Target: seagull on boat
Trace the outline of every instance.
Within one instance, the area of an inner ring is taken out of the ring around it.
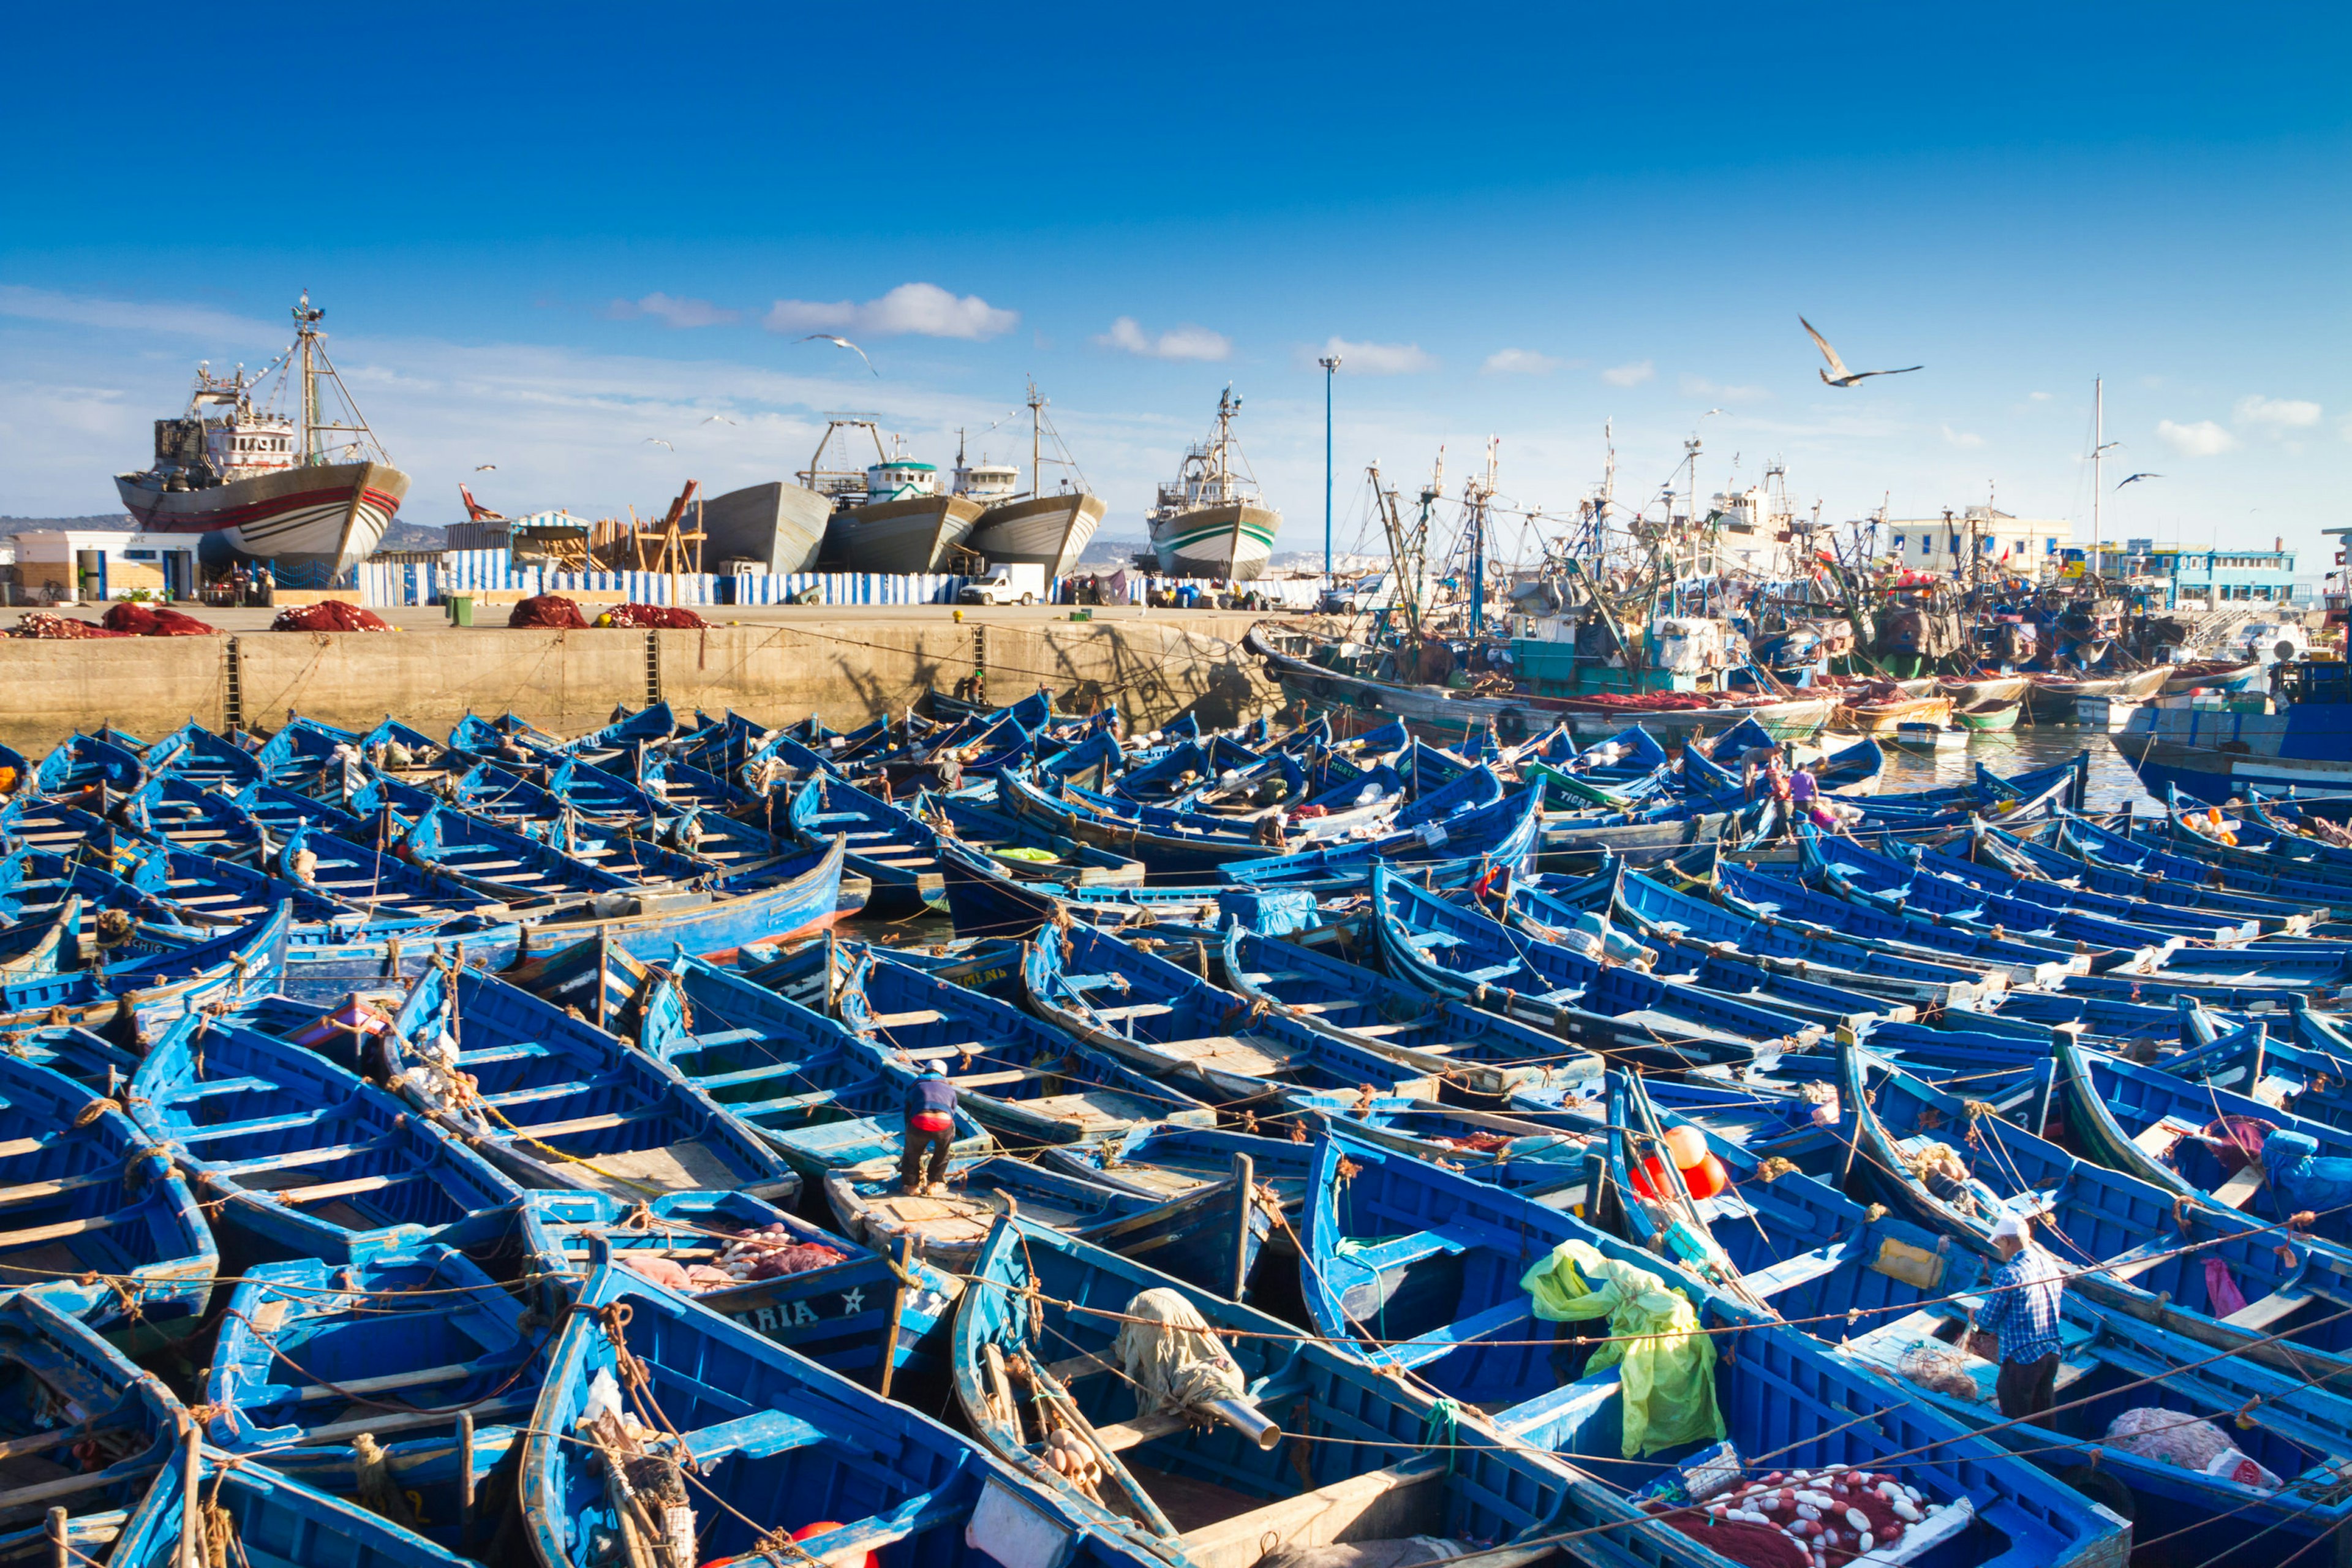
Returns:
[[[2127,477],[2119,482],[2115,488],[2117,491],[2126,485],[2144,479],[2158,479],[2166,476],[2151,472],[2138,472]]]
[[[674,453],[676,449],[673,444],[664,439],[653,437],[646,437],[645,442],[651,444],[661,445]]]
[[[859,346],[844,337],[827,334],[810,334],[798,342],[824,341],[845,350],[858,353],[859,357],[866,362],[870,372],[878,377],[878,370],[875,369],[870,359]]]
[[[1924,367],[1919,365],[1892,370],[1854,372],[1848,371],[1839,355],[1819,331],[1800,315],[1801,323],[1828,363],[1828,367],[1819,372],[1824,384],[1835,387],[1850,387],[1861,380],[1870,376],[1908,373]]]

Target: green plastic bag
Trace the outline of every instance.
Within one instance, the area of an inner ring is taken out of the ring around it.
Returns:
[[[1050,864],[1058,862],[1059,858],[1052,852],[1042,848],[1026,847],[998,847],[991,851],[996,858],[1032,863]]]
[[[1583,1321],[1605,1318],[1612,1339],[1595,1351],[1588,1364],[1589,1373],[1619,1367],[1623,1457],[1632,1458],[1691,1442],[1721,1441],[1728,1435],[1714,1394],[1716,1350],[1711,1337],[1698,1331],[1697,1313],[1685,1295],[1643,1269],[1611,1259],[1588,1244],[1570,1239],[1528,1270],[1520,1284],[1531,1295],[1533,1316],[1545,1321]]]

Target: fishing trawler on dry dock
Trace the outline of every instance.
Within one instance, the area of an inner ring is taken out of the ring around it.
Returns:
[[[876,416],[858,414],[833,414],[808,468],[797,476],[808,489],[834,497],[837,507],[828,522],[821,554],[829,568],[859,572],[918,574],[944,570],[964,545],[983,509],[980,501],[942,489],[936,467],[884,449]],[[837,433],[863,429],[874,442],[877,459],[861,470],[827,470],[824,459]]]
[[[1242,401],[1228,386],[1221,396],[1213,436],[1188,450],[1175,479],[1160,487],[1157,503],[1147,516],[1157,567],[1162,574],[1248,580],[1262,575],[1282,521],[1280,512],[1266,507],[1230,429]]]
[[[1076,470],[1068,458],[1052,458],[1045,455],[1045,436],[1052,434],[1056,448],[1062,444],[1044,414],[1046,404],[1032,383],[1026,405],[1033,416],[1032,489],[1020,490],[1020,470],[1013,465],[983,461],[968,465],[960,446],[954,492],[986,507],[972,526],[966,546],[992,563],[1034,563],[1043,566],[1048,580],[1073,570],[1105,514],[1108,503],[1085,489],[1084,481],[1049,492],[1045,488],[1044,465],[1059,461]]]
[[[248,379],[239,369],[218,378],[200,364],[187,413],[155,422],[153,468],[116,476],[123,505],[148,532],[198,534],[200,558],[215,566],[236,556],[271,561],[280,581],[338,577],[373,552],[405,496],[411,478],[392,465],[327,358],[318,324],[325,312],[310,306],[306,290],[292,312],[298,338],[284,356]],[[255,405],[251,394],[275,370],[279,377],[271,400],[292,379],[299,387],[299,416]],[[324,418],[320,394],[331,389],[349,413],[349,423]],[[346,437],[339,462],[330,448],[336,437]]]

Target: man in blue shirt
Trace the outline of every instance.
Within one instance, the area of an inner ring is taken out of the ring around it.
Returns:
[[[952,1121],[956,1092],[940,1062],[931,1061],[908,1087],[906,1100],[901,1166],[902,1190],[909,1194],[942,1191],[954,1135]]]
[[[1992,1239],[2003,1260],[1990,1282],[1988,1304],[1974,1315],[1974,1328],[1998,1336],[2000,1365],[1996,1392],[2000,1409],[2006,1418],[2032,1418],[2048,1412],[2054,1405],[2054,1381],[2061,1356],[2060,1326],[2064,1289],[2063,1269],[2048,1253],[2032,1243],[2027,1221],[2006,1213],[1993,1226]]]

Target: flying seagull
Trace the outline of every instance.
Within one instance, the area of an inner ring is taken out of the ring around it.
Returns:
[[[474,471],[478,472],[488,471],[494,471],[498,465],[486,463],[476,467]]]
[[[661,438],[650,437],[645,438],[646,443],[660,445],[675,453],[675,447],[669,442]]]
[[[2119,482],[2115,488],[2118,490],[2125,486],[2144,479],[2155,479],[2164,478],[2161,474],[2150,472],[2138,472],[2127,477]]]
[[[721,423],[730,426],[735,426],[738,422],[715,414],[705,418],[699,423],[706,424],[716,422]]]
[[[827,334],[810,334],[798,342],[822,341],[829,342],[840,348],[858,353],[861,360],[866,362],[870,372],[878,377],[878,370],[875,369],[870,359],[858,345],[843,337]]]
[[[1924,367],[1917,365],[1895,370],[1849,372],[1835,351],[1822,335],[1800,315],[1801,323],[1828,363],[1828,367],[1819,372],[1824,384],[1835,387],[1850,387],[1865,377],[1883,374],[1906,374]]]

